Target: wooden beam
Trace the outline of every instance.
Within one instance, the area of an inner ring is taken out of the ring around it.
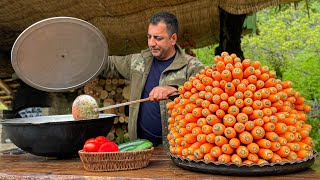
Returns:
[[[4,92],[6,91],[1,90],[0,91],[0,96],[3,95],[7,94]]]
[[[7,85],[11,88],[13,89],[11,90],[15,89],[21,85],[18,83],[9,83],[11,84],[7,83]]]
[[[4,90],[5,91],[7,95],[12,96],[13,92],[11,88],[0,78],[0,88]]]
[[[0,90],[0,96],[2,96],[7,95],[5,91],[4,90]],[[18,91],[16,89],[11,91],[13,91],[13,93],[15,93]]]
[[[241,41],[242,29],[246,14],[237,15],[233,14],[231,14],[227,12],[221,8],[219,8],[220,24],[219,46],[215,49],[215,55],[221,55],[221,53],[225,51],[229,53],[230,54],[235,53],[239,58],[243,60],[244,58],[243,52],[241,48]]]
[[[12,99],[12,96],[5,95],[7,96],[0,96],[0,100],[8,100]]]
[[[9,105],[13,102],[11,100],[7,100],[3,102],[7,105]]]
[[[5,82],[12,82],[14,80],[11,78],[3,78],[2,80]]]

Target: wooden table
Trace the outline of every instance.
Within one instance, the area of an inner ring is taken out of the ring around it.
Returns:
[[[181,179],[179,178],[188,179],[228,179],[232,180],[239,179],[255,179],[258,177],[246,177],[226,176],[207,174],[189,171],[176,166],[171,160],[163,147],[160,147],[155,149],[149,164],[146,168],[136,170],[109,172],[89,172],[84,169],[79,158],[61,160],[45,158],[46,157],[35,156],[27,153],[18,155],[0,155],[0,179],[55,179],[107,179],[111,178],[116,179],[149,178],[156,179]],[[307,170],[291,174],[278,176],[269,176],[259,177],[259,179],[270,179],[274,180],[281,179],[320,179],[320,158],[317,156],[315,163]]]

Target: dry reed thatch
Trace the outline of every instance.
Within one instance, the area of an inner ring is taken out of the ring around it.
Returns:
[[[186,40],[182,35],[186,33],[190,34],[190,40],[194,41],[197,47],[201,47],[213,44],[218,42],[219,34],[219,6],[228,12],[234,14],[241,14],[253,12],[269,6],[276,5],[286,2],[291,2],[296,0],[212,0],[152,0],[154,1],[144,0],[135,1],[129,0],[65,0],[53,0],[49,1],[41,0],[17,0],[13,1],[7,0],[2,0],[0,3],[0,50],[6,51],[10,51],[15,40],[22,31],[36,22],[46,18],[60,16],[66,16],[79,18],[88,21],[100,29],[106,38],[109,45],[110,54],[115,55],[121,55],[138,52],[147,47],[147,40],[146,36],[148,21],[151,15],[156,12],[163,11],[167,11],[177,15],[180,25],[180,34],[178,43]]]
[[[301,1],[299,0],[219,0],[219,6],[226,11],[232,14],[236,14],[237,15],[242,14],[246,14],[259,11],[260,10],[271,6],[275,6],[288,3]]]

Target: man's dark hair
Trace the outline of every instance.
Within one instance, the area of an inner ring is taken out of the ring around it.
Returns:
[[[167,28],[167,32],[168,32],[170,36],[174,34],[174,33],[178,34],[178,21],[175,15],[172,14],[167,12],[161,12],[154,14],[150,19],[149,23],[155,25],[159,24],[159,22],[164,22],[166,24]]]

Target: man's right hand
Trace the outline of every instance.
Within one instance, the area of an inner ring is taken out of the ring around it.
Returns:
[[[178,91],[175,87],[169,86],[158,86],[154,88],[153,88],[149,95],[150,102],[151,101],[157,101],[164,100],[168,99],[171,95]]]

